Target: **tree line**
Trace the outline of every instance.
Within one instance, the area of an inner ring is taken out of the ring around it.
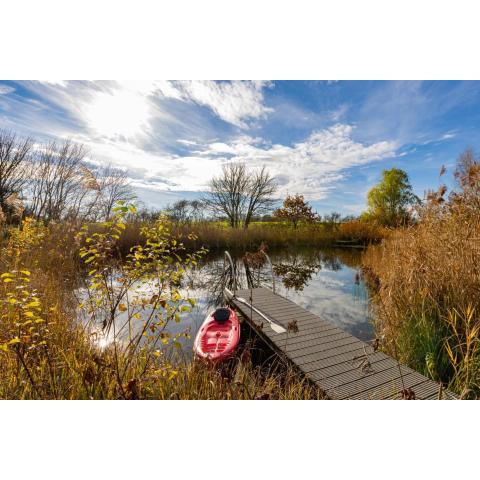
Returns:
[[[264,166],[259,169],[250,169],[243,163],[234,162],[223,165],[221,172],[218,176],[213,177],[208,186],[208,191],[202,198],[193,200],[181,199],[158,211],[140,209],[138,215],[143,220],[152,219],[161,214],[167,215],[171,220],[180,223],[188,223],[218,219],[226,221],[231,228],[247,228],[255,220],[269,221],[274,220],[285,220],[290,222],[296,229],[299,223],[311,223],[322,220],[319,214],[313,212],[311,207],[302,195],[295,195],[287,196],[281,208],[274,208],[279,203],[276,194],[278,188],[275,179]],[[336,213],[324,217],[325,221],[334,223],[340,220],[341,215]]]
[[[258,169],[250,169],[243,163],[234,162],[223,165],[220,175],[213,177],[209,184],[208,192],[199,200],[191,200],[181,199],[166,207],[161,211],[177,223],[184,223],[217,219],[225,220],[230,227],[247,229],[253,220],[272,221],[287,221],[296,229],[300,223],[310,224],[322,221],[327,224],[335,226],[346,219],[339,212],[333,212],[323,217],[316,213],[301,194],[287,195],[281,207],[275,208],[279,202],[276,194],[278,187],[274,177],[268,171],[265,166]]]

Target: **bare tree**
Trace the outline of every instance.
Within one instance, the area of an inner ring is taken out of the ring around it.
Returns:
[[[18,139],[16,135],[4,130],[0,130],[0,206],[4,212],[9,212],[10,208],[5,201],[14,194],[21,195],[22,191],[28,182],[28,170],[30,166],[30,160],[32,143],[31,139]]]
[[[204,219],[205,217],[205,210],[206,206],[204,202],[201,200],[194,200],[190,201],[190,212],[191,218],[194,222],[198,222]]]
[[[217,215],[225,215],[229,222],[230,226],[236,228],[243,224],[246,229],[253,217],[258,214],[267,212],[273,205],[272,196],[276,189],[276,184],[266,169],[262,168],[259,172],[249,172],[243,163],[230,163],[222,167],[222,174],[218,177],[214,177],[210,183],[210,192],[204,203]]]
[[[250,180],[247,195],[248,201],[244,224],[247,229],[253,217],[267,213],[272,210],[275,203],[273,196],[277,188],[277,186],[274,180],[264,166],[261,170],[253,173]]]
[[[189,208],[190,204],[188,200],[182,199],[175,202],[171,205],[167,205],[164,210],[170,219],[176,222],[183,223],[187,222],[189,219]]]
[[[43,219],[47,221],[60,219],[68,216],[77,218],[85,204],[86,199],[91,192],[99,189],[94,176],[82,163],[87,152],[83,146],[68,140],[60,145],[53,142],[38,150],[34,163],[35,167],[31,185],[31,192],[32,202],[30,208],[34,216],[38,219]]]
[[[110,219],[114,205],[119,201],[129,201],[136,197],[129,182],[127,174],[124,170],[114,167],[110,164],[109,164],[97,171],[97,179],[99,187],[99,194],[97,199],[100,205],[101,210],[101,214],[106,220]]]
[[[324,215],[324,221],[328,229],[333,230],[338,230],[338,227],[341,222],[342,218],[342,215],[338,212],[332,212],[332,213]]]
[[[226,216],[231,227],[235,228],[241,225],[241,216],[244,210],[245,198],[245,194],[249,183],[245,165],[236,163],[233,163],[222,166],[222,173],[219,177],[215,177],[211,180],[209,196],[205,199],[206,203],[214,213]]]
[[[190,200],[182,199],[167,205],[163,210],[173,221],[181,223],[192,222],[198,222],[204,218],[205,203],[200,200]]]

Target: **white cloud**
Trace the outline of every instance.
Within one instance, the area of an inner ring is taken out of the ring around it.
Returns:
[[[91,140],[110,139],[136,141],[149,135],[153,129],[153,122],[157,120],[164,121],[178,121],[173,116],[154,101],[155,94],[159,95],[155,81],[102,81],[98,82],[88,81],[38,81],[36,82],[26,82],[24,86],[49,103],[44,109],[50,112],[55,120],[56,135],[61,137],[70,136],[70,131],[87,133]],[[55,109],[60,109],[65,112],[62,117],[57,117]]]
[[[107,141],[92,141],[88,137],[78,136],[73,138],[89,147],[92,154],[92,162],[111,162],[128,170],[134,186],[155,191],[205,191],[212,176],[220,174],[223,164],[234,161],[244,162],[251,168],[259,168],[264,165],[277,179],[279,186],[279,195],[283,196],[287,193],[300,193],[310,200],[323,200],[336,184],[345,177],[345,173],[348,168],[363,165],[389,157],[395,156],[395,143],[384,141],[368,145],[357,142],[352,138],[353,126],[337,124],[329,128],[313,133],[303,141],[291,146],[279,144],[269,144],[258,138],[242,136],[227,142],[214,142],[202,145],[182,142],[186,147],[192,149],[188,155],[161,154],[146,151],[141,147],[132,143],[115,140]]]
[[[195,154],[183,156],[165,153],[148,152],[143,147],[132,142],[114,140],[92,140],[86,136],[76,135],[71,139],[85,145],[89,150],[91,155],[89,161],[95,164],[111,163],[116,166],[126,169],[134,187],[141,188],[147,188],[153,191],[201,191],[205,189],[211,177],[219,173],[221,169],[221,160],[197,156]]]
[[[165,99],[174,99],[186,104],[197,105],[208,108],[224,121],[241,128],[247,128],[249,122],[263,118],[272,110],[265,106],[262,90],[268,84],[258,81],[239,81],[225,82],[203,81],[144,81],[106,81],[98,82],[52,81],[28,82],[28,88],[68,112],[72,118],[85,128],[91,136],[133,140],[136,137],[144,137],[155,133],[155,125],[158,121],[187,129],[201,126],[202,121],[192,115],[187,119],[184,114],[181,119],[174,114],[175,108],[166,104]],[[203,125],[209,123],[203,119]]]
[[[347,112],[349,108],[347,104],[342,104],[335,110],[329,113],[329,115],[330,119],[334,122],[338,122],[344,117]]]
[[[54,86],[64,87],[67,86],[68,82],[67,80],[40,80],[41,83],[49,85]]]
[[[447,140],[456,137],[456,133],[450,132],[448,132],[441,136],[441,140]]]
[[[197,145],[197,142],[195,141],[183,139],[178,139],[177,142],[181,144],[189,146],[196,145]]]
[[[0,84],[0,95],[5,94],[13,93],[15,90],[16,89],[10,86],[6,85],[4,85]]]
[[[328,192],[336,182],[344,178],[344,171],[349,168],[370,163],[385,158],[395,156],[396,143],[384,141],[366,145],[352,140],[353,127],[349,125],[337,124],[331,127],[311,134],[307,139],[292,146],[287,146],[279,144],[269,145],[258,145],[258,138],[255,143],[248,141],[248,137],[243,141],[236,141],[228,143],[214,142],[195,152],[202,157],[218,157],[222,162],[231,161],[242,161],[254,167],[259,167],[265,164],[273,174],[277,175],[279,179],[281,194],[289,193],[303,193],[308,199],[317,200],[325,198]]]
[[[204,81],[164,81],[157,84],[160,90],[165,97],[186,101],[191,101],[203,106],[207,106],[223,120],[241,128],[248,128],[247,120],[263,118],[273,110],[265,106],[262,90],[267,82],[257,81],[236,81],[226,82]]]

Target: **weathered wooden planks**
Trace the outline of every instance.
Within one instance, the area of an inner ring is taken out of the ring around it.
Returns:
[[[332,399],[391,399],[400,398],[404,389],[412,389],[416,399],[437,399],[439,392],[439,384],[414,371],[381,352],[374,352],[371,346],[303,308],[291,301],[280,296],[265,288],[236,291],[236,297],[243,298],[265,314],[273,321],[287,328],[287,332],[280,334],[274,332],[267,321],[251,309],[234,298],[229,299],[257,333],[263,337],[273,349],[287,358],[301,370],[310,380],[314,382]],[[451,392],[443,391],[442,398],[456,398]]]

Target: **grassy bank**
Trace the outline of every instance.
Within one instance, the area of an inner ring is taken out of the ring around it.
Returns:
[[[2,227],[0,301],[0,399],[247,399],[264,398],[287,399],[320,398],[320,393],[288,368],[271,366],[262,368],[252,365],[248,355],[240,355],[225,369],[218,369],[202,363],[189,363],[174,361],[158,347],[159,342],[169,351],[176,351],[178,335],[170,336],[166,327],[169,322],[180,322],[194,300],[181,298],[178,289],[184,266],[195,258],[183,251],[162,222],[143,230],[142,235],[149,245],[137,248],[128,259],[119,257],[117,244],[128,230],[121,216],[102,229],[107,233],[89,236],[75,225],[67,223],[47,226],[27,220],[19,227]],[[162,287],[148,299],[141,291],[144,279],[157,281]],[[128,336],[121,336],[115,332],[116,320],[127,314]],[[111,340],[103,344],[96,341],[105,329],[111,332]],[[79,287],[88,292],[87,300],[76,298]],[[114,272],[118,277],[118,284],[111,282]],[[139,314],[147,308],[150,314],[145,317]],[[77,321],[80,311],[86,321]]]
[[[364,257],[364,272],[372,287],[377,333],[385,350],[413,368],[436,380],[443,382],[464,398],[480,398],[480,344],[479,340],[480,320],[480,221],[477,207],[466,194],[452,197],[450,201],[444,201],[444,189],[440,193],[431,194],[428,204],[420,213],[419,223],[409,228],[397,230],[379,245],[370,247]]]
[[[229,250],[246,251],[254,251],[263,243],[267,244],[269,248],[280,248],[290,246],[305,246],[324,247],[333,246],[339,241],[352,241],[360,245],[365,245],[378,242],[390,233],[387,229],[362,221],[351,221],[335,225],[330,225],[321,223],[300,225],[297,229],[292,228],[287,222],[255,222],[246,229],[241,228],[235,229],[227,226],[220,222],[200,222],[185,224],[171,224],[172,232],[181,239],[189,249],[194,250],[204,247],[211,251]],[[138,221],[129,221],[121,242],[121,248],[125,253],[133,246],[143,241],[140,234],[142,223]],[[190,237],[191,233],[195,233],[195,238]]]

